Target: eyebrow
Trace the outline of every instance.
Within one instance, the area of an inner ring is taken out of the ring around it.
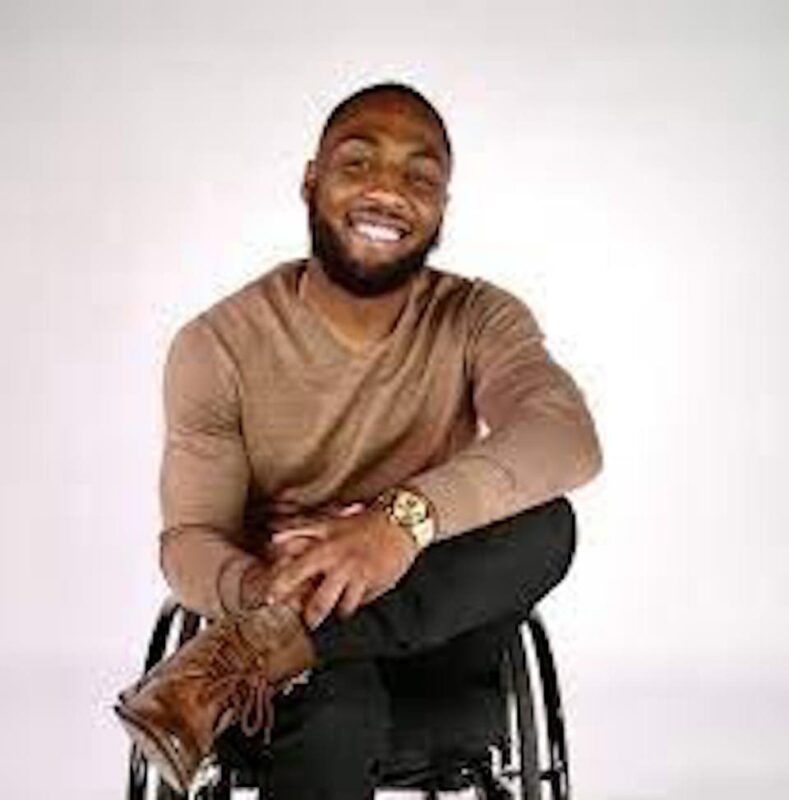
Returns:
[[[409,157],[419,157],[432,159],[439,163],[443,167],[446,159],[442,159],[438,150],[433,146],[428,143],[422,143],[418,150],[411,153]],[[375,146],[378,144],[375,137],[360,133],[351,133],[346,137],[341,139],[336,143],[335,148],[351,143],[357,142]]]

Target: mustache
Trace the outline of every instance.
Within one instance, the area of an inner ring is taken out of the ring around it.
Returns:
[[[342,239],[330,223],[317,209],[313,193],[308,200],[308,220],[312,255],[317,258],[328,278],[357,297],[373,297],[388,293],[400,287],[424,267],[427,256],[440,242],[441,222],[427,241],[387,263],[377,265],[375,269],[370,270],[352,257]]]

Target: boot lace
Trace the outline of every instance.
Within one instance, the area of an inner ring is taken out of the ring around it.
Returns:
[[[263,730],[265,743],[270,743],[274,720],[273,698],[276,690],[268,682],[268,666],[267,653],[255,649],[241,633],[238,623],[234,621],[228,624],[223,636],[218,638],[214,646],[195,667],[204,676],[206,687],[198,699],[209,701],[218,696],[227,697],[245,736],[253,736]]]

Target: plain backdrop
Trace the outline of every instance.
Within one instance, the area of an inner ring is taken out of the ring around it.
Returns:
[[[8,797],[102,800],[123,797],[128,742],[109,710],[116,691],[139,674],[145,642],[165,591],[157,565],[158,475],[161,440],[161,369],[167,343],[179,324],[280,261],[306,253],[306,213],[297,191],[326,112],[350,91],[383,78],[413,82],[443,110],[458,157],[443,245],[431,260],[436,266],[491,280],[522,296],[542,323],[550,350],[581,384],[597,421],[605,454],[604,473],[572,496],[579,518],[580,546],[572,573],[544,604],[565,691],[575,796],[580,800],[784,798],[789,790],[789,641],[786,616],[789,552],[785,495],[789,384],[786,355],[787,235],[789,12],[783,2],[603,0],[599,2],[309,2],[0,1],[0,214],[2,419],[0,597],[0,786]]]

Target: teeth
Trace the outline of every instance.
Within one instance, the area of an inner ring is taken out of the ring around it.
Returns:
[[[373,241],[394,242],[399,240],[402,235],[399,230],[385,226],[362,222],[354,225],[354,230],[358,233]]]

